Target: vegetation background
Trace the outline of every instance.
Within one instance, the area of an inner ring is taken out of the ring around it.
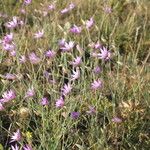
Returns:
[[[33,150],[128,150],[149,150],[150,146],[150,86],[150,33],[150,0],[56,0],[55,2],[50,0],[32,0],[32,3],[27,6],[23,6],[23,1],[15,0],[1,0],[0,3],[0,40],[8,33],[13,32],[17,51],[15,57],[10,56],[1,46],[0,51],[0,97],[6,90],[13,89],[16,93],[16,99],[7,104],[4,111],[0,111],[0,137],[1,149],[5,150],[10,149],[12,143],[9,142],[11,136],[17,129],[21,129],[22,140],[17,143],[21,149],[26,142],[31,145]],[[78,55],[82,55],[82,63],[79,68],[81,73],[80,79],[72,82],[73,90],[65,99],[65,106],[61,108],[56,108],[55,103],[60,96],[60,90],[63,86],[70,78],[73,69],[69,62]],[[88,44],[98,41],[112,52],[112,57],[110,61],[106,62],[91,57],[92,48]],[[74,41],[84,50],[79,52],[75,50],[71,53],[60,53],[58,41],[64,37],[67,41]],[[68,31],[74,24],[78,26],[82,25],[92,16],[94,20],[94,25],[91,30],[83,29],[81,35],[74,35]],[[34,51],[42,60],[40,63],[35,65],[28,61],[24,64],[19,63],[19,59],[21,55],[28,55]],[[5,27],[5,23],[11,20],[13,16],[17,16],[23,20],[25,24],[17,29],[10,30]],[[90,87],[91,83],[95,80],[100,78],[104,83],[103,89],[93,92]],[[44,52],[50,48],[57,53],[55,59],[48,59],[44,57]],[[24,99],[26,91],[32,86],[36,92],[36,95],[28,100]],[[68,6],[71,2],[75,4],[75,7],[72,11],[61,15],[60,11]],[[37,40],[33,38],[35,33],[43,28],[45,37]],[[40,105],[40,99],[45,96],[49,99],[49,106],[44,106]],[[16,75],[18,79],[12,80],[8,80],[3,76],[7,73],[11,73]],[[51,83],[43,75],[44,70],[49,72],[51,79],[57,81]],[[77,111],[81,115],[76,119],[72,119],[70,115],[71,111]],[[102,72],[98,74],[92,73],[93,68],[100,65]],[[91,105],[96,109],[94,114],[87,113]],[[47,9],[50,4],[55,4],[55,9],[51,11]],[[112,120],[115,116],[123,120],[119,123]],[[112,9],[110,13],[103,10],[107,7]],[[20,12],[21,9],[25,9],[25,14]]]

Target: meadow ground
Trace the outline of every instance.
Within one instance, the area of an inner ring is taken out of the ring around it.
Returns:
[[[1,0],[0,3],[0,150],[150,150],[150,144],[150,77],[150,0],[144,0],[54,0],[56,1],[48,0]]]

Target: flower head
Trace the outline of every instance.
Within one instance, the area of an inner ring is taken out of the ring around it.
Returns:
[[[5,79],[10,80],[15,80],[16,79],[16,75],[14,74],[8,73],[5,75]]]
[[[29,59],[32,64],[37,64],[42,60],[33,52],[29,54]]]
[[[19,148],[17,144],[14,145],[16,146],[11,145],[11,149],[14,150],[19,150]]]
[[[26,62],[26,56],[25,55],[21,55],[19,59],[20,63],[22,64]]]
[[[66,83],[62,89],[62,94],[65,96],[69,94],[71,92],[72,88],[70,84],[68,83],[67,85]]]
[[[90,106],[88,111],[86,112],[89,114],[95,114],[96,112],[95,108],[91,106]]]
[[[52,4],[48,6],[48,10],[53,11],[51,10],[55,10],[55,4]]]
[[[20,141],[21,139],[21,133],[19,129],[15,132],[14,132],[12,136],[11,137],[11,141],[9,142]]]
[[[28,144],[26,144],[23,148],[23,150],[32,150],[32,147]]]
[[[24,4],[27,5],[28,5],[33,1],[31,0],[24,0]]]
[[[93,70],[94,73],[97,74],[101,73],[102,69],[98,66],[96,66]]]
[[[75,72],[75,70],[73,70],[73,74],[71,76],[71,80],[73,81],[79,78],[80,76],[80,71],[78,67]]]
[[[45,56],[49,58],[54,58],[56,54],[56,52],[52,50],[49,50],[45,52]]]
[[[16,98],[16,95],[14,91],[13,90],[9,90],[9,91],[4,92],[2,96],[1,102],[3,103],[8,102]]]
[[[94,90],[101,89],[102,87],[102,81],[98,79],[99,80],[95,80],[91,85],[91,88]]]
[[[80,113],[78,112],[71,112],[71,118],[73,119],[77,119],[79,117]]]
[[[38,31],[38,32],[34,34],[34,38],[38,39],[43,37],[44,35],[44,30],[40,30],[42,31]]]
[[[48,99],[45,97],[44,96],[41,100],[40,104],[44,106],[48,105],[49,103]]]
[[[70,29],[70,31],[71,33],[80,34],[82,30],[82,28],[75,25]]]
[[[90,19],[85,22],[86,28],[89,29],[94,25],[94,21],[92,17]]]
[[[121,123],[122,121],[122,119],[117,117],[113,117],[115,118],[112,118],[112,121],[116,123]]]
[[[55,104],[56,108],[62,108],[64,105],[64,100],[61,96],[59,99],[57,99]]]
[[[35,96],[35,92],[33,88],[29,88],[26,93],[25,98],[27,98]]]
[[[18,25],[18,18],[15,16],[14,16],[12,21],[6,23],[5,26],[10,29],[13,29],[17,27]]]
[[[4,43],[8,43],[8,44],[12,42],[13,38],[13,33],[11,33],[6,35],[5,35],[2,42]]]
[[[70,63],[75,67],[76,67],[80,65],[82,61],[81,57],[77,56],[79,57],[74,58],[74,60]]]
[[[100,59],[105,60],[110,60],[111,56],[111,55],[110,51],[109,51],[104,47],[100,49],[101,53],[97,55]]]
[[[73,49],[74,45],[74,42],[72,41],[68,42],[69,43],[65,42],[64,44],[65,45],[60,48],[63,52],[68,52]]]

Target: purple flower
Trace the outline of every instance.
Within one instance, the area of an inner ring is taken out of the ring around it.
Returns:
[[[10,53],[11,56],[16,56],[16,51],[15,50],[11,50]]]
[[[21,55],[19,59],[20,63],[22,63],[22,64],[26,62],[26,56],[25,55]]]
[[[101,89],[102,87],[102,81],[98,79],[99,80],[95,80],[91,85],[91,88],[94,90]]]
[[[11,139],[10,143],[16,141],[20,141],[21,139],[21,133],[19,129],[15,132],[14,132],[12,136],[11,135]]]
[[[18,18],[15,16],[14,16],[12,21],[9,22],[5,24],[6,27],[10,29],[13,29],[17,27],[18,25]]]
[[[80,71],[78,67],[75,72],[73,69],[73,74],[71,76],[71,80],[73,81],[79,78],[80,76]]]
[[[56,54],[56,52],[51,50],[49,50],[45,52],[45,56],[49,58],[54,58]]]
[[[85,22],[86,28],[89,29],[94,25],[94,21],[92,17],[90,19]]]
[[[2,96],[1,102],[3,103],[8,102],[16,98],[16,95],[14,91],[13,90],[9,90],[9,91],[4,92]]]
[[[7,43],[8,44],[12,42],[13,38],[13,33],[11,33],[6,35],[5,35],[2,42],[5,43]]]
[[[3,43],[2,45],[4,50],[9,51],[13,51],[16,47],[13,43],[9,44],[10,43]]]
[[[106,6],[103,8],[104,12],[109,14],[112,13],[112,8],[108,6]]]
[[[65,96],[69,94],[71,92],[72,88],[70,84],[68,83],[67,85],[66,83],[62,89],[62,94]]]
[[[63,8],[65,9],[61,10],[61,14],[65,14],[65,13],[69,12],[69,9],[67,8]]]
[[[0,101],[0,111],[3,111],[5,109],[2,103],[1,102],[1,98]]]
[[[73,119],[77,119],[79,117],[80,113],[78,112],[71,112],[71,118]]]
[[[29,98],[35,96],[35,92],[33,88],[29,88],[31,89],[28,89],[26,93],[25,98]]]
[[[73,49],[74,45],[74,42],[72,41],[68,42],[69,43],[65,42],[64,44],[65,45],[60,48],[63,52],[68,52]]]
[[[53,11],[51,10],[55,10],[55,4],[52,4],[48,6],[48,10]]]
[[[62,108],[64,105],[64,100],[61,96],[59,99],[57,99],[55,104],[56,108]]]
[[[32,147],[28,144],[26,144],[23,148],[23,150],[32,150]]]
[[[61,47],[65,46],[66,40],[64,39],[62,39],[58,41],[59,46]]]
[[[8,73],[5,75],[5,78],[8,80],[15,80],[16,79],[16,75]]]
[[[11,145],[11,149],[14,150],[19,150],[19,148],[17,144],[14,145],[16,146]]]
[[[28,5],[33,1],[31,0],[24,0],[24,4],[27,5]]]
[[[75,25],[70,29],[70,31],[71,33],[80,34],[82,30],[82,28]]]
[[[75,4],[74,3],[70,3],[68,9],[71,10],[75,8]]]
[[[93,70],[94,73],[97,74],[98,74],[102,71],[100,67],[98,66],[96,66]]]
[[[91,106],[89,107],[89,111],[86,112],[89,114],[95,114],[96,112],[95,108]]]
[[[78,57],[74,58],[74,60],[70,63],[75,67],[76,67],[80,65],[82,61],[81,57]]]
[[[98,42],[94,44],[94,48],[96,49],[100,49],[102,45],[99,43],[99,40]]]
[[[122,121],[123,120],[117,117],[113,117],[115,118],[112,118],[112,121],[116,123],[121,123]]]
[[[48,99],[45,97],[44,96],[41,100],[40,104],[44,106],[48,105],[49,103]]]
[[[37,64],[42,60],[33,52],[29,54],[29,59],[32,64]]]
[[[38,32],[34,34],[34,38],[39,39],[37,38],[42,38],[44,35],[44,30],[40,30],[42,31],[38,31]]]
[[[109,51],[104,47],[100,49],[101,53],[97,55],[100,59],[105,60],[110,60],[111,56],[111,55],[110,51]]]

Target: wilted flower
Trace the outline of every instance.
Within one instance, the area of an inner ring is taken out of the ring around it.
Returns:
[[[67,13],[73,9],[75,8],[75,4],[71,3],[71,5],[70,3],[68,7],[63,9],[62,11],[61,9],[61,14],[63,14]]]
[[[17,144],[14,145],[16,146],[11,145],[11,150],[19,150],[19,148]]]
[[[95,108],[91,106],[89,107],[89,111],[86,112],[89,114],[95,114],[96,112]]]
[[[42,60],[33,52],[29,54],[29,59],[32,64],[37,64]]]
[[[44,96],[41,100],[40,104],[44,106],[48,105],[49,103],[48,99],[45,97]]]
[[[64,100],[61,96],[59,99],[57,99],[55,104],[56,108],[62,108],[64,105]]]
[[[110,51],[106,50],[108,49],[104,47],[100,49],[101,53],[97,55],[100,59],[105,60],[110,60],[111,55]]]
[[[23,147],[23,150],[32,150],[32,149],[31,145],[27,144]]]
[[[108,6],[106,6],[103,8],[104,12],[109,14],[112,13],[112,8]]]
[[[45,56],[49,58],[54,58],[56,54],[56,52],[52,50],[49,50],[45,52]]]
[[[94,21],[92,17],[90,19],[85,22],[86,28],[89,29],[94,25]]]
[[[11,141],[9,142],[20,141],[21,139],[21,133],[19,129],[15,132],[14,132],[12,136],[11,137]]]
[[[9,91],[4,92],[2,96],[1,102],[4,103],[12,100],[16,98],[16,95],[14,91],[13,90],[9,90]]]
[[[77,57],[73,59],[75,60],[70,63],[75,67],[76,67],[80,65],[82,61],[81,57]]]
[[[73,74],[71,76],[71,80],[73,80],[73,81],[79,78],[80,76],[80,71],[78,67],[75,72],[73,69]]]
[[[68,42],[69,43],[65,42],[64,44],[65,45],[60,48],[63,52],[67,52],[73,49],[74,45],[74,42],[72,41]]]
[[[70,84],[68,83],[67,85],[66,83],[62,89],[62,94],[65,96],[71,92],[72,88]]]
[[[42,38],[44,35],[44,30],[40,30],[42,31],[38,31],[38,32],[34,34],[34,38],[39,39],[37,38]]]
[[[77,119],[79,117],[80,113],[78,112],[71,112],[71,118],[73,119]]]
[[[113,117],[115,118],[112,118],[112,121],[116,123],[121,123],[122,121],[123,120],[117,117]]]
[[[82,28],[75,25],[70,29],[70,32],[77,34],[80,34],[82,30]]]
[[[99,80],[95,80],[91,85],[91,87],[94,91],[95,90],[102,88],[102,81],[98,79]]]
[[[28,5],[33,1],[31,0],[24,0],[24,4],[27,5]]]

